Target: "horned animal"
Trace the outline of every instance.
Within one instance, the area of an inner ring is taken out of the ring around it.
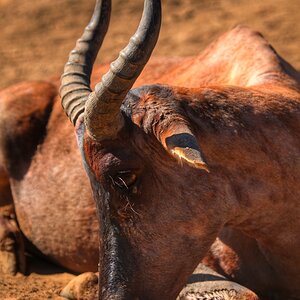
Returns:
[[[60,94],[63,108],[75,128],[78,150],[72,135],[72,129],[62,112],[57,94],[57,82],[24,83],[5,90],[0,94],[2,117],[0,121],[1,169],[1,189],[7,193],[0,204],[13,201],[19,225],[31,249],[74,271],[96,271],[99,260],[99,299],[174,299],[200,261],[226,277],[251,289],[264,299],[299,299],[299,289],[299,180],[299,124],[300,78],[296,70],[280,57],[260,34],[244,26],[239,26],[219,38],[197,57],[177,59],[167,58],[149,60],[158,38],[161,18],[160,0],[146,0],[140,25],[127,46],[92,91],[91,87],[108,66],[103,66],[92,73],[93,64],[108,27],[111,2],[97,1],[93,17],[70,55],[61,79]],[[226,289],[219,288],[215,291],[201,291],[198,296],[222,294]],[[80,160],[82,160],[88,179],[84,175]],[[229,289],[228,293],[235,295],[236,291]],[[89,184],[94,194],[91,198]],[[257,299],[254,294],[247,298]],[[32,210],[37,214],[31,218]]]

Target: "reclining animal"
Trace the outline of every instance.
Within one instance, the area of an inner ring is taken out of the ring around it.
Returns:
[[[91,88],[107,66],[96,69],[91,78],[92,66],[107,30],[110,11],[110,1],[98,1],[91,22],[71,53],[63,75],[60,91],[64,109],[75,128],[78,150],[70,126],[62,112],[57,94],[57,83],[44,82],[26,83],[7,89],[0,94],[1,189],[6,196],[0,200],[3,205],[13,200],[19,226],[33,252],[37,251],[57,263],[77,272],[96,271],[100,254],[99,299],[174,299],[200,261],[228,278],[249,288],[265,299],[280,297],[287,299],[299,298],[299,199],[299,74],[279,56],[259,33],[240,26],[222,36],[197,57],[177,59],[170,58],[154,59],[147,64],[158,37],[160,25],[160,0],[145,1],[144,13],[137,32],[92,93]],[[80,160],[82,160],[93,191],[93,200],[90,194],[89,183],[83,172]],[[257,297],[249,292],[248,299]],[[8,228],[4,236],[10,236]]]

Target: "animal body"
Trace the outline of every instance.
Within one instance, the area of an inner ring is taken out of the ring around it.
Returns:
[[[100,252],[100,299],[174,299],[200,260],[225,276],[248,287],[265,299],[299,299],[299,293],[299,184],[299,74],[279,56],[260,34],[240,25],[222,36],[197,57],[177,59],[154,59],[146,65],[157,40],[160,21],[160,1],[145,1],[144,14],[137,32],[92,93],[90,86],[90,77],[94,60],[107,30],[111,1],[97,1],[93,18],[71,54],[62,77],[61,94],[63,107],[75,127],[78,147],[71,127],[62,111],[56,82],[24,83],[5,90],[0,94],[0,147],[2,206],[14,201],[18,223],[30,247],[59,264],[77,272],[96,271]],[[108,65],[94,70],[91,80],[93,87]],[[89,178],[83,173],[82,161]],[[7,224],[7,218],[3,217],[3,224]]]

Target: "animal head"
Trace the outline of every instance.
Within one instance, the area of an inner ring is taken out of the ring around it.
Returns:
[[[78,40],[75,48],[71,53],[62,78],[61,93],[63,108],[76,128],[80,149],[92,186],[95,200],[99,210],[101,233],[101,287],[104,300],[111,296],[123,298],[132,297],[155,299],[154,291],[161,297],[165,294],[166,298],[179,292],[181,286],[168,280],[175,277],[182,284],[190,271],[196,265],[194,260],[191,266],[185,266],[185,257],[192,255],[199,257],[212,241],[206,240],[205,245],[196,245],[196,240],[207,235],[207,231],[216,232],[219,228],[214,223],[201,230],[195,225],[195,216],[200,212],[196,207],[197,191],[188,189],[187,185],[207,177],[208,168],[203,158],[197,138],[193,132],[193,126],[186,115],[186,108],[183,100],[187,97],[186,90],[176,90],[164,85],[152,85],[130,90],[149,58],[159,35],[161,15],[160,1],[145,1],[143,16],[138,29],[126,48],[120,52],[118,59],[111,64],[110,69],[92,93],[89,84],[89,80],[94,60],[107,30],[110,11],[110,1],[97,1],[94,14],[82,37]],[[181,256],[183,261],[175,269],[171,268],[162,272],[161,265],[170,265]],[[209,189],[205,190],[205,183],[201,191],[204,198],[211,197]],[[191,220],[190,225],[182,216],[182,208]],[[195,244],[194,252],[189,250]],[[204,205],[200,210],[206,210]],[[177,230],[172,230],[175,225]]]
[[[93,64],[108,27],[111,2],[98,0],[92,19],[71,53],[62,76],[61,93],[63,108],[76,128],[78,143],[85,168],[90,180],[100,222],[100,279],[101,299],[164,299],[175,298],[187,278],[213,242],[226,220],[229,205],[226,201],[229,192],[225,182],[221,190],[216,187],[221,184],[222,179],[211,172],[210,164],[205,162],[205,151],[201,151],[202,141],[208,138],[200,129],[206,126],[204,121],[210,119],[216,106],[224,117],[219,123],[212,124],[217,132],[219,126],[223,126],[226,130],[230,130],[237,106],[230,106],[230,96],[249,98],[250,92],[231,87],[222,90],[217,87],[193,89],[189,89],[156,84],[131,89],[149,59],[158,38],[161,19],[161,5],[159,0],[146,0],[142,17],[137,31],[130,40],[128,45],[111,65],[110,69],[92,91],[90,87],[90,78]],[[216,99],[210,104],[209,99]],[[247,81],[245,75],[241,80]],[[216,156],[217,148],[212,154]]]

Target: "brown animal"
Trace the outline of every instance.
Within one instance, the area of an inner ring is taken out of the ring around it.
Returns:
[[[75,272],[96,271],[99,257],[98,226],[94,202],[92,198],[89,183],[81,165],[81,159],[73,132],[73,127],[68,121],[61,107],[60,99],[57,95],[59,82],[57,81],[25,82],[6,89],[0,92],[0,110],[1,114],[0,123],[0,273],[16,274],[17,269],[25,273],[24,243],[18,230],[17,222],[24,236],[27,251],[33,252]],[[137,81],[136,86],[146,83],[154,82],[171,68],[189,59],[180,59],[165,58],[152,60]],[[206,276],[204,284],[200,289],[202,294],[234,288],[240,294],[252,294],[245,289],[213,275],[213,277]],[[82,292],[87,278],[89,288],[95,277],[86,272],[83,283],[82,276],[70,283],[75,288],[78,298],[82,299],[89,293]],[[109,66],[105,64],[94,71],[92,82],[96,82]],[[218,278],[218,285],[210,286],[210,280]],[[70,297],[70,290],[68,286],[65,293]],[[191,293],[188,287],[183,293]],[[108,19],[102,19],[104,24]]]
[[[156,80],[170,85],[150,85],[130,90],[150,56],[158,36],[160,20],[160,1],[145,1],[144,14],[137,32],[92,93],[88,84],[93,62],[106,30],[97,26],[96,15],[71,53],[62,78],[61,92],[63,108],[76,128],[79,148],[93,191],[101,227],[100,294],[102,299],[171,299],[177,295],[188,276],[210,249],[211,259],[220,271],[267,297],[299,298],[300,241],[299,236],[299,120],[299,77],[296,71],[275,53],[261,35],[243,27],[237,27],[210,46],[201,56],[169,69],[166,75]],[[106,14],[107,8],[104,1],[102,14]]]
[[[71,55],[63,76],[61,92],[65,110],[75,126],[79,148],[92,185],[101,227],[100,299],[174,299],[188,277],[201,259],[224,275],[251,288],[266,298],[279,297],[298,298],[299,238],[298,203],[299,183],[299,74],[279,57],[262,36],[245,27],[238,27],[223,36],[197,58],[154,60],[148,64],[142,75],[138,78],[153,49],[158,35],[160,19],[160,2],[146,1],[145,12],[138,31],[126,49],[103,80],[90,95],[89,81],[92,65],[107,29],[111,1],[98,2],[92,21]],[[22,84],[2,92],[0,101],[1,189],[7,193],[1,203],[11,202],[11,190],[20,227],[32,247],[59,264],[79,272],[96,269],[98,252],[98,227],[95,209],[89,193],[88,181],[83,174],[70,125],[65,120],[56,97],[57,87],[52,83],[41,82]],[[130,91],[130,87],[156,82],[165,85],[144,86]],[[95,71],[92,82],[107,66]]]

